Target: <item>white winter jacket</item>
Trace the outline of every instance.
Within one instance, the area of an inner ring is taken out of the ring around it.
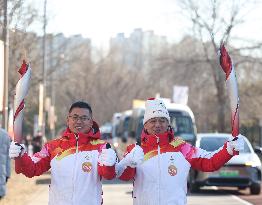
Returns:
[[[98,164],[98,155],[101,148],[106,142],[99,139],[100,137],[100,132],[85,134],[81,134],[76,135],[67,130],[62,137],[51,141],[45,144],[41,151],[30,158],[26,153],[21,157],[16,159],[16,173],[22,173],[28,177],[38,176],[47,171],[51,168],[51,181],[49,193],[49,205],[100,205],[103,203],[102,196],[102,185],[101,181],[102,177],[107,179],[111,179],[115,177],[115,169],[113,165],[112,167],[106,166],[102,166]]]
[[[0,196],[5,196],[6,194],[6,178],[9,178],[10,176],[10,160],[8,152],[9,151],[10,141],[10,137],[9,137],[7,132],[4,129],[0,128]]]
[[[206,171],[213,171],[218,169],[232,157],[227,151],[225,146],[214,152],[207,152],[201,149],[196,148],[182,140],[177,138],[173,139],[173,134],[168,132],[157,136],[147,135],[143,131],[141,139],[142,143],[141,146],[145,155],[143,164],[135,168],[127,167],[120,177],[123,180],[127,180],[134,179],[133,194],[133,205],[186,205],[187,203],[186,197],[187,191],[187,177],[191,166],[195,169]],[[128,146],[127,154],[131,151],[135,145]]]

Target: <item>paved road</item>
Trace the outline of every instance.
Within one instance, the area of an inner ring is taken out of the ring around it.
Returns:
[[[216,190],[208,188],[209,189],[203,189],[200,193],[196,194],[190,194],[188,197],[188,205],[208,205],[212,204],[219,205],[252,205],[252,204],[246,201],[245,201],[238,197],[233,195],[232,196],[230,192],[228,193],[224,191],[226,190]],[[132,185],[130,184],[104,184],[103,189],[105,194],[104,195],[104,204],[107,205],[132,205],[132,201],[131,196]]]
[[[258,202],[253,204],[248,202],[244,200],[235,195],[232,195],[240,192],[235,191],[221,190],[216,190],[208,188],[209,189],[204,189],[200,191],[200,192],[196,194],[192,194],[188,196],[188,205],[208,205],[212,204],[219,205],[260,205]],[[107,182],[103,184],[103,190],[104,194],[103,197],[104,201],[104,205],[132,205],[132,200],[131,196],[132,184],[128,183],[123,183]],[[48,205],[48,186],[45,184],[40,184],[41,188],[32,196],[32,201],[25,205]],[[242,195],[240,194],[241,198]]]
[[[130,184],[104,184],[103,186],[103,190],[104,196],[103,194],[104,205],[132,205],[132,199],[131,195],[132,185]]]

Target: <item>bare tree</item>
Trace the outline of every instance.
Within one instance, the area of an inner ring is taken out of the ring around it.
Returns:
[[[178,0],[179,5],[181,9],[182,14],[187,17],[191,21],[193,29],[194,35],[197,38],[202,42],[202,46],[203,52],[202,58],[209,66],[212,72],[211,74],[213,79],[216,90],[216,97],[218,104],[217,115],[218,131],[226,131],[226,104],[227,99],[226,97],[225,82],[224,84],[225,78],[224,73],[222,73],[217,62],[217,54],[220,43],[223,42],[229,45],[234,40],[233,31],[236,27],[245,22],[245,17],[251,10],[256,5],[254,1],[231,1],[209,0],[205,1],[185,0]]]
[[[23,0],[8,0],[8,13],[9,35],[9,69],[8,85],[9,93],[8,91],[9,99],[9,103],[12,104],[15,90],[15,86],[18,80],[19,76],[17,71],[22,62],[22,60],[27,58],[31,58],[33,64],[37,60],[39,53],[36,48],[38,44],[37,45],[38,38],[36,34],[30,33],[26,33],[27,28],[37,19],[37,12],[35,8],[28,4]],[[3,13],[4,15],[3,6],[3,0],[0,0],[0,28],[3,28]],[[36,103],[36,98],[31,98],[32,100],[27,100],[27,106],[34,110]],[[25,117],[24,123],[26,124],[25,128],[32,127],[32,118]],[[32,112],[27,109],[26,110],[26,116],[28,112]],[[34,72],[37,76],[36,72]],[[37,71],[37,69],[34,70]]]
[[[72,69],[69,74],[71,87],[69,92],[72,93],[75,99],[82,99],[87,101],[91,103],[93,107],[94,111],[94,116],[100,124],[110,120],[114,112],[119,112],[131,108],[133,99],[138,97],[139,98],[144,91],[141,87],[144,82],[143,77],[136,72],[132,70],[127,69],[124,65],[114,61],[113,53],[108,53],[108,55],[102,58],[95,63],[86,64],[76,70],[77,69]],[[75,89],[71,90],[72,86]]]

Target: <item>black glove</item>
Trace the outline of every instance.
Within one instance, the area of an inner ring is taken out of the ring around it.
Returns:
[[[8,181],[9,177],[6,177],[6,184]]]

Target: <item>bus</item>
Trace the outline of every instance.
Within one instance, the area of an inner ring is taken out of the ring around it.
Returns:
[[[117,152],[118,157],[120,157],[124,154],[126,147],[127,144],[131,144],[135,142],[131,141],[130,142],[131,138],[130,139],[128,129],[129,125],[129,122],[132,114],[132,110],[128,110],[121,112],[118,116],[117,125],[115,128],[115,134],[113,137],[113,143],[114,147]]]

